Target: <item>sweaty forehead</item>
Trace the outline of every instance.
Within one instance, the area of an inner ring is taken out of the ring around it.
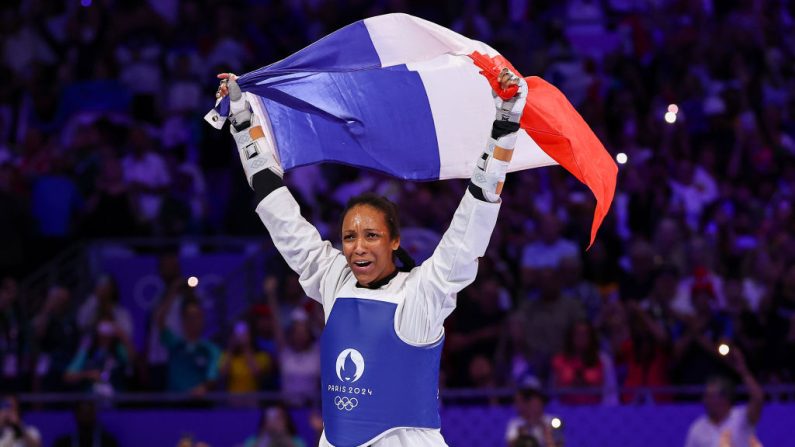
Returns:
[[[343,221],[343,231],[353,231],[361,229],[366,229],[387,230],[384,213],[376,208],[368,205],[356,205],[347,212]]]

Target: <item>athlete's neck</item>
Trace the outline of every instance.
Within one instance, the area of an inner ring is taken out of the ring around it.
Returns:
[[[396,276],[399,270],[395,266],[393,272],[380,279],[374,281],[366,285],[362,285],[357,280],[356,287],[362,288],[373,289],[378,289],[387,284]]]

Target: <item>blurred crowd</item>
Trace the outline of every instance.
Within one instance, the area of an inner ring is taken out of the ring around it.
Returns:
[[[54,2],[17,0],[0,5],[2,69],[7,76],[0,86],[0,386],[7,391],[89,390],[99,394],[137,390],[203,394],[209,391],[284,390],[300,401],[317,389],[319,373],[318,336],[324,320],[318,306],[303,295],[294,274],[268,275],[259,299],[227,333],[209,340],[204,331],[204,309],[181,273],[176,253],[162,253],[158,269],[164,290],[147,322],[146,346],[134,345],[130,313],[119,301],[114,278],[101,275],[91,296],[74,296],[70,288],[54,285],[32,318],[24,318],[18,280],[77,238],[234,234],[266,236],[253,211],[255,204],[237,163],[231,137],[206,125],[201,118],[213,104],[217,72],[243,73],[282,58],[343,25],[368,16],[397,11],[417,15],[493,45],[526,75],[539,74],[564,91],[621,165],[616,198],[593,246],[586,252],[594,204],[591,193],[559,167],[509,174],[499,221],[475,283],[459,294],[457,309],[448,320],[442,379],[444,387],[508,388],[531,376],[556,389],[588,387],[601,392],[562,395],[565,404],[672,401],[676,394],[619,392],[619,387],[703,384],[714,375],[734,376],[747,365],[763,384],[795,382],[795,7],[792,1],[720,0],[419,1],[405,0],[207,0]],[[285,177],[308,219],[335,241],[340,210],[350,196],[366,191],[380,192],[399,204],[403,226],[425,236],[407,247],[420,258],[444,231],[465,188],[465,182],[410,183],[340,166],[322,165]]]

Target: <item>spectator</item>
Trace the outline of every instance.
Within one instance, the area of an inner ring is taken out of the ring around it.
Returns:
[[[159,284],[161,293],[151,301],[155,306],[149,321],[146,353],[148,377],[147,376],[148,387],[153,390],[161,391],[166,388],[168,372],[168,351],[161,343],[161,333],[156,321],[156,316],[162,312],[165,316],[165,326],[174,334],[182,336],[182,328],[180,311],[186,290],[186,280],[182,277],[178,253],[174,251],[168,251],[161,254],[158,259]]]
[[[718,198],[717,184],[710,174],[702,168],[687,160],[683,160],[679,164],[675,173],[669,184],[672,194],[671,199],[673,207],[677,207],[683,210],[688,224],[692,230],[696,230],[704,207]]]
[[[533,373],[531,363],[526,356],[528,352],[527,341],[521,315],[514,313],[507,316],[507,326],[506,330],[502,332],[498,345],[495,357],[495,368],[498,379],[501,383],[509,386],[518,384],[522,378]]]
[[[182,326],[182,336],[178,335],[165,325],[166,312],[167,306],[161,307],[155,317],[156,324],[161,334],[161,341],[168,351],[168,374],[167,391],[176,392],[188,393],[192,396],[199,397],[208,392],[218,378],[219,349],[210,341],[203,337],[204,323],[204,315],[200,301],[193,296],[186,285],[181,291],[186,297],[181,304],[180,311]]]
[[[77,322],[82,332],[93,328],[101,315],[111,315],[114,323],[125,335],[129,339],[133,339],[133,325],[132,318],[128,310],[122,307],[119,303],[119,297],[118,286],[114,278],[108,275],[102,275],[96,281],[93,293],[86,299],[80,307],[77,314]]]
[[[521,264],[524,271],[523,275],[527,275],[532,285],[538,286],[541,280],[532,280],[536,271],[547,268],[557,268],[563,258],[571,256],[578,256],[578,250],[576,245],[572,242],[561,237],[560,232],[560,222],[556,217],[550,214],[543,214],[539,220],[539,239],[526,245],[523,250]]]
[[[563,294],[572,298],[581,303],[588,319],[593,321],[601,311],[603,298],[595,285],[582,277],[582,262],[579,256],[566,257],[561,260],[560,267],[561,282],[565,285],[562,290]]]
[[[271,370],[263,377],[261,384],[262,389],[267,390],[275,390],[279,389],[278,352],[275,333],[276,329],[276,323],[271,308],[266,304],[256,304],[250,309],[249,325],[253,345],[256,350],[264,353],[270,358],[272,366]]]
[[[111,396],[114,392],[126,390],[134,371],[133,365],[135,360],[136,352],[132,342],[125,330],[121,328],[110,313],[102,313],[94,324],[92,334],[87,334],[72,361],[67,368],[64,377],[64,382],[72,384],[81,384],[83,389],[104,396]]]
[[[592,404],[601,402],[615,403],[616,381],[612,360],[607,355],[600,351],[597,335],[593,326],[587,321],[583,320],[572,325],[567,332],[563,351],[553,357],[552,362],[553,383],[556,388],[566,391],[567,388],[601,388],[601,393],[590,393],[587,389],[583,394],[567,393],[561,396],[561,402],[568,404]]]
[[[708,245],[706,239],[695,237],[690,241],[689,252],[689,261],[691,268],[691,274],[681,280],[676,298],[672,304],[676,311],[687,314],[692,314],[694,310],[691,295],[692,289],[701,287],[712,289],[712,306],[723,311],[726,305],[723,290],[723,280],[714,270],[713,249]]]
[[[545,407],[548,402],[548,397],[543,391],[539,381],[533,376],[526,376],[520,383],[515,394],[514,403],[518,415],[507,422],[506,441],[509,447],[524,447],[528,446],[549,447],[562,447],[564,442],[561,429],[562,423],[560,419],[545,413]]]
[[[129,137],[132,148],[131,152],[122,161],[122,166],[125,177],[125,181],[136,199],[136,206],[139,221],[146,224],[153,223],[159,212],[164,193],[172,181],[164,159],[155,151],[150,138],[146,133],[145,128],[139,125],[133,128]]]
[[[740,350],[732,349],[729,354],[732,365],[736,372],[741,377],[749,395],[748,405],[732,407],[734,396],[734,391],[732,383],[724,378],[718,377],[710,379],[707,383],[703,398],[706,414],[701,416],[692,423],[688,431],[685,447],[709,447],[719,445],[728,445],[740,447],[752,447],[761,445],[755,435],[755,427],[760,418],[764,399],[764,392],[748,369]]]
[[[505,315],[505,310],[501,308],[500,299],[501,290],[499,284],[494,278],[480,281],[473,287],[459,296],[457,311],[447,324],[447,352],[452,358],[447,360],[453,363],[453,371],[465,371],[475,357],[484,356],[488,359],[493,359],[496,352],[499,335],[502,331]],[[460,378],[452,377],[454,383],[461,384]]]
[[[274,405],[263,410],[260,417],[260,422],[257,430],[257,434],[248,437],[242,445],[242,447],[305,447],[306,445],[302,439],[298,437],[296,427],[290,414],[284,406],[280,405]]]
[[[711,376],[729,373],[717,349],[721,343],[727,343],[733,340],[733,331],[730,318],[726,313],[712,309],[716,298],[709,283],[703,283],[693,286],[691,294],[695,314],[691,316],[685,316],[683,322],[684,329],[679,331],[680,335],[675,339],[674,346],[675,363],[674,368],[675,381],[679,384],[703,384]]]
[[[85,211],[86,216],[84,220],[82,229],[85,234],[91,237],[121,237],[134,235],[138,233],[136,204],[125,181],[121,162],[114,156],[108,156],[101,161],[101,170],[96,180],[94,192],[87,201]]]
[[[654,258],[655,254],[651,245],[642,240],[637,240],[630,245],[629,252],[629,263],[628,268],[623,271],[620,286],[620,296],[623,301],[639,301],[648,296],[652,288],[653,282],[654,266]]]
[[[36,346],[34,390],[41,391],[60,391],[64,390],[63,376],[79,344],[79,330],[72,311],[71,292],[65,287],[57,285],[49,288],[42,310],[34,319],[32,323]]]
[[[730,319],[734,334],[734,340],[737,346],[745,355],[750,369],[761,372],[765,366],[765,332],[764,323],[759,312],[751,309],[751,305],[745,294],[745,290],[739,278],[727,278],[724,283],[724,292],[726,297],[727,313]]]
[[[287,395],[291,404],[299,404],[316,395],[320,378],[320,351],[319,344],[312,331],[309,316],[303,308],[295,308],[290,316],[290,320],[286,330],[282,329],[281,317],[278,312],[274,314],[276,326],[276,340],[279,352],[281,391]],[[269,305],[273,310],[279,307],[276,295],[277,284],[275,280],[265,280],[269,282],[265,287]]]
[[[562,295],[557,271],[550,268],[546,268],[538,270],[538,278],[540,286],[540,298],[533,300],[528,300],[520,305],[519,311],[524,321],[525,333],[528,350],[527,357],[541,377],[547,377],[548,373],[549,363],[553,355],[559,352],[563,347],[566,331],[576,322],[585,318],[585,314],[580,303],[569,297]]]
[[[78,213],[83,206],[83,198],[69,172],[66,159],[62,156],[54,157],[49,172],[38,177],[33,186],[31,194],[32,212],[38,223],[39,234],[46,238],[52,246],[48,248],[48,255],[57,252],[56,248],[62,248],[66,237],[72,234],[76,227]]]
[[[250,393],[258,391],[263,377],[271,374],[274,369],[274,361],[269,355],[256,349],[248,324],[244,321],[239,321],[234,325],[234,330],[229,339],[227,350],[223,353],[220,363],[220,377],[226,380],[226,390],[231,393]]]
[[[489,405],[495,406],[499,404],[498,398],[493,395],[499,386],[493,363],[490,358],[483,355],[475,355],[470,361],[467,366],[468,373],[466,382],[464,383],[467,388],[472,388],[486,392],[487,390],[491,395],[481,399],[463,400],[466,402],[481,404],[485,403]]]
[[[115,437],[103,428],[102,428],[97,419],[96,409],[96,405],[93,401],[87,400],[83,400],[76,403],[74,410],[75,430],[72,434],[61,436],[55,440],[53,447],[117,447],[119,444]]]
[[[41,438],[41,434],[37,428],[24,423],[21,417],[18,399],[13,396],[3,396],[0,400],[0,447],[41,447],[42,443]]]
[[[0,374],[0,393],[22,389],[25,373],[24,367],[29,359],[29,327],[21,317],[21,311],[19,299],[17,282],[12,277],[5,277],[0,280],[0,360],[2,367]]]
[[[638,303],[631,302],[627,304],[631,337],[627,338],[618,355],[626,364],[626,378],[622,384],[626,387],[664,387],[670,385],[669,373],[672,347],[670,335],[667,331],[667,328],[654,319],[652,315],[641,307]],[[657,402],[667,402],[671,400],[671,395],[657,393],[651,397]],[[624,402],[632,402],[640,400],[642,396],[626,393],[623,397]]]

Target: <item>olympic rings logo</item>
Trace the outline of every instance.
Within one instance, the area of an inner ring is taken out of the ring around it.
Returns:
[[[358,398],[352,398],[337,396],[335,396],[334,401],[335,404],[338,409],[341,410],[351,411],[358,406]]]

